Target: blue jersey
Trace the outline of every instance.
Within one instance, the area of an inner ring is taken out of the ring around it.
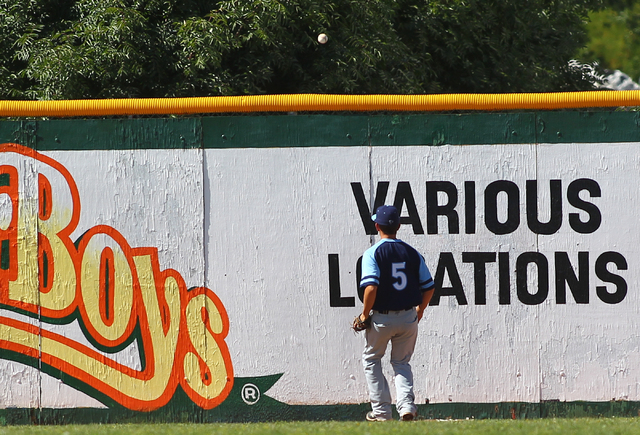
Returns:
[[[365,252],[362,259],[362,276],[359,287],[364,288],[369,285],[374,285],[378,287],[373,309],[378,311],[391,310],[401,310],[420,305],[423,292],[433,289],[435,284],[422,256],[412,247],[401,240],[385,238],[381,240]]]

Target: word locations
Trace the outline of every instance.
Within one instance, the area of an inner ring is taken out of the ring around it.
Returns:
[[[459,305],[468,305],[471,286],[475,305],[485,305],[489,294],[502,305],[512,304],[513,289],[518,300],[525,305],[539,305],[551,295],[551,286],[555,285],[555,303],[566,304],[570,295],[577,304],[588,304],[594,289],[598,299],[607,304],[617,304],[625,299],[628,289],[627,282],[619,272],[629,269],[627,261],[621,253],[612,251],[598,253],[557,251],[549,258],[544,254],[536,251],[519,253],[511,252],[443,252],[439,254],[434,276],[436,291],[430,305],[439,305],[443,297],[453,297]],[[509,245],[518,245],[513,234],[525,219],[528,230],[535,234],[548,235],[557,233],[565,221],[574,233],[587,235],[596,232],[602,224],[602,213],[593,199],[601,197],[601,188],[595,180],[583,178],[571,181],[563,191],[562,180],[549,180],[549,218],[541,219],[539,209],[538,180],[526,180],[523,196],[519,185],[512,181],[500,180],[489,183],[482,193],[484,205],[484,227],[496,236],[510,236]],[[464,181],[462,189],[449,181],[427,181],[426,186],[426,226],[428,235],[447,234],[461,234],[462,225],[472,247],[480,243],[473,239],[477,233],[477,187],[475,181]],[[398,182],[392,204],[407,214],[401,216],[401,223],[412,227],[414,234],[425,234],[423,223],[409,182]],[[366,235],[378,234],[370,216],[378,206],[386,203],[390,183],[382,180],[376,187],[374,205],[370,208],[360,183],[350,183],[361,218]],[[338,254],[329,254],[329,282],[330,306],[355,306],[355,298],[341,296]],[[359,288],[361,256],[356,263],[356,286],[361,301],[364,291]],[[523,197],[526,217],[522,218],[520,207]],[[463,283],[463,276],[470,276],[472,283]],[[460,196],[464,198],[462,206],[459,201]],[[600,285],[593,285],[597,278]]]
[[[113,401],[131,410],[148,411],[167,405],[179,385],[194,403],[206,410],[215,407],[227,397],[233,385],[233,369],[225,339],[229,326],[228,316],[219,298],[209,289],[202,287],[188,290],[183,278],[176,270],[160,270],[157,248],[133,248],[116,229],[103,225],[90,228],[76,241],[70,238],[80,219],[80,199],[75,181],[65,167],[53,159],[17,144],[2,144],[0,148],[2,162],[0,169],[0,305],[25,316],[0,317],[0,347],[8,357],[40,367],[63,379],[75,378],[73,385],[107,404]],[[91,346],[55,332],[55,325],[66,324],[76,319]],[[131,345],[135,340],[140,358],[139,369],[109,356]]]

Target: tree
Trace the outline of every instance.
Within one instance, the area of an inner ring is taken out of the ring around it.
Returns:
[[[77,0],[0,0],[0,98],[53,99],[227,95],[312,92],[321,93],[396,93],[557,91],[591,89],[593,78],[568,63],[586,40],[584,27],[589,11],[599,8],[599,0],[391,0]],[[320,32],[329,35],[328,43],[321,45],[315,39]]]
[[[579,54],[579,59],[585,62],[597,62],[602,69],[621,70],[630,76],[636,81],[640,80],[640,3],[627,0],[627,1],[611,5],[609,8],[590,14],[591,21],[587,26],[589,41],[584,49]]]

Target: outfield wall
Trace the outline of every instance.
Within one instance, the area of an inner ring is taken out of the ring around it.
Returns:
[[[376,239],[369,217],[376,204],[393,203],[402,208],[401,238],[417,247],[424,255],[439,288],[423,320],[413,365],[417,400],[424,416],[543,416],[551,403],[591,403],[594,408],[618,400],[627,415],[637,413],[640,396],[640,372],[638,270],[640,236],[637,230],[640,124],[639,112],[522,112],[505,114],[303,115],[259,115],[137,119],[0,121],[0,304],[0,404],[5,422],[129,421],[139,419],[215,421],[285,418],[360,418],[368,399],[360,358],[364,338],[349,331],[350,320],[362,309],[357,287],[359,257]]]

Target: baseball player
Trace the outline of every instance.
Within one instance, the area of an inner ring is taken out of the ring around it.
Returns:
[[[396,207],[384,205],[378,208],[372,217],[381,240],[363,254],[360,287],[364,287],[363,312],[354,321],[354,329],[358,329],[355,324],[361,323],[365,325],[366,344],[363,353],[363,365],[368,387],[372,410],[366,416],[367,421],[383,421],[392,419],[391,398],[388,383],[382,372],[381,360],[390,341],[392,346],[390,360],[395,376],[395,384],[397,400],[396,407],[401,420],[406,421],[414,420],[417,414],[413,389],[413,376],[409,362],[414,351],[418,330],[418,324],[434,292],[435,284],[422,256],[411,246],[395,237],[401,223]]]

